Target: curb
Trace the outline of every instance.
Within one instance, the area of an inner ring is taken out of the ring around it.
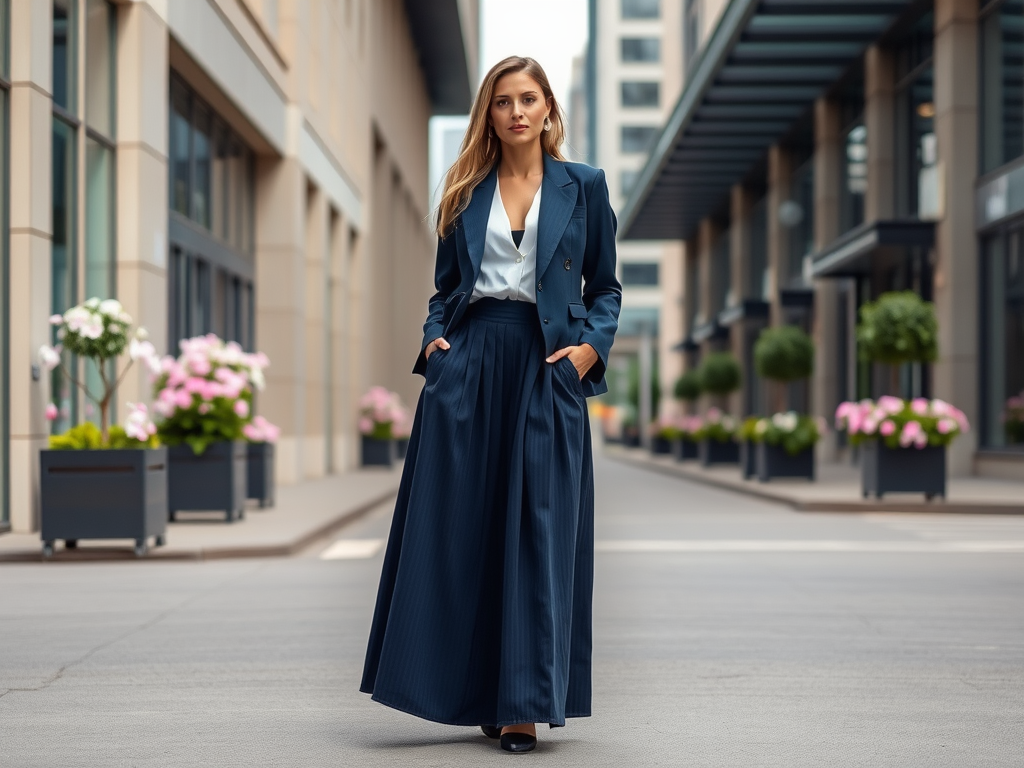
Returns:
[[[43,557],[41,552],[14,552],[7,554],[0,553],[0,564],[33,562],[56,563],[107,562],[113,561],[136,562],[204,561],[211,560],[253,558],[277,558],[293,556],[320,540],[329,536],[395,496],[398,488],[377,495],[353,508],[345,511],[288,543],[230,547],[217,547],[172,551],[154,548],[144,557],[138,557],[128,548],[87,547],[70,551],[61,550],[48,559]]]
[[[783,505],[800,512],[873,513],[982,514],[1007,515],[1024,515],[1024,504],[994,502],[918,502],[871,500],[834,501],[828,500],[799,500],[756,485],[751,481],[742,485],[722,480],[682,467],[655,462],[643,456],[632,456],[623,450],[614,449],[610,451],[606,447],[605,457],[660,474],[694,481],[708,486],[749,496],[768,502]]]

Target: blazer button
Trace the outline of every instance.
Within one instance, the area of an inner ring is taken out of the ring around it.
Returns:
[[[564,266],[565,270],[570,270],[572,265],[572,260],[570,259],[566,259],[565,263],[564,261]]]
[[[544,318],[543,320],[544,324],[549,324],[549,320],[548,318]]]
[[[540,291],[544,290],[543,289],[542,286],[542,282],[538,282],[537,286],[537,290]]]

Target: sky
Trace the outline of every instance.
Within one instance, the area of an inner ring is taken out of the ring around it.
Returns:
[[[567,108],[573,58],[585,50],[588,32],[588,0],[480,0],[480,70],[477,74],[476,87],[493,64],[510,55],[528,56],[536,59],[546,71],[554,93],[563,109]],[[444,131],[449,128],[464,128],[467,119],[458,117],[438,117],[431,120],[431,188],[435,195],[445,169]]]

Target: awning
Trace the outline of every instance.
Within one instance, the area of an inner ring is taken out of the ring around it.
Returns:
[[[468,45],[475,45],[475,41],[467,40],[467,35],[476,35],[465,27],[468,19],[463,19],[458,0],[405,0],[404,4],[414,42],[418,51],[434,115],[456,115],[469,113],[474,93],[470,82],[475,79],[476,62],[467,55]]]
[[[912,0],[731,0],[707,44],[620,215],[620,236],[628,240],[653,239],[689,239],[701,220],[725,202],[731,187],[742,179],[765,154],[813,104],[893,23]]]
[[[843,235],[822,251],[812,257],[812,276],[817,277],[848,277],[869,273],[876,260],[898,258],[892,254],[896,248],[900,253],[907,247],[931,248],[935,243],[935,223],[930,221],[898,220],[894,221],[878,221],[865,224]]]
[[[745,319],[764,318],[769,317],[770,307],[768,302],[757,300],[747,299],[734,306],[728,307],[720,312],[717,319],[719,324],[724,327],[729,327]]]
[[[701,343],[710,340],[717,340],[729,338],[729,329],[719,324],[717,318],[710,321],[706,322],[693,329],[691,337],[694,342]]]

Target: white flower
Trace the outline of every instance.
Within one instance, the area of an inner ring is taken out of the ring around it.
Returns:
[[[119,318],[123,311],[122,305],[117,300],[111,299],[101,301],[98,308],[100,313],[111,318]]]
[[[40,364],[48,371],[54,370],[61,363],[61,347],[53,348],[47,345],[42,345],[39,350],[39,356]]]
[[[149,338],[149,333],[147,329],[141,326],[136,329],[135,334],[135,338],[141,340],[145,340]]]
[[[101,305],[101,300],[95,297],[92,297],[85,302],[83,306],[91,310],[97,310]]]
[[[49,321],[52,326],[62,326],[64,322],[63,316],[59,314],[55,314],[50,317]]]
[[[126,435],[140,441],[144,442],[148,441],[150,437],[156,433],[156,427],[150,419],[147,408],[145,404],[138,404],[128,403],[128,415],[125,421],[124,427]]]

